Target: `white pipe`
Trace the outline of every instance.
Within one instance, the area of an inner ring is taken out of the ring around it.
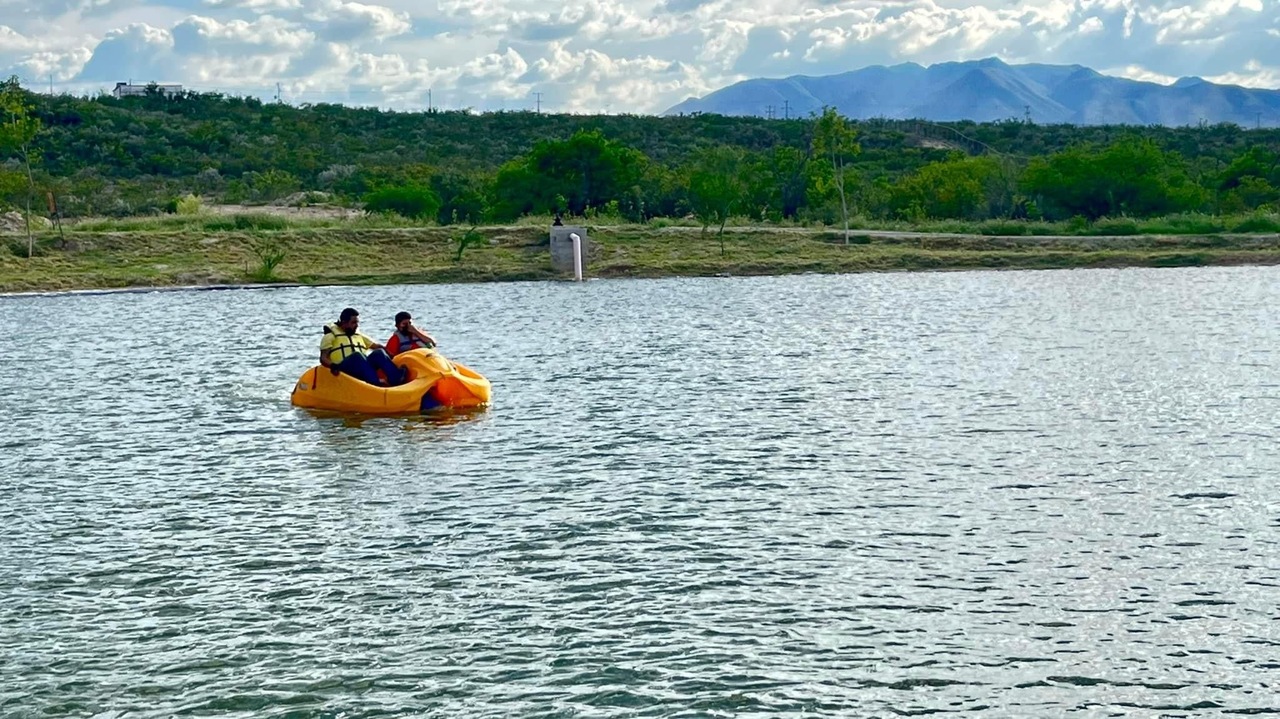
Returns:
[[[583,281],[583,273],[581,249],[581,237],[576,233],[571,233],[570,238],[573,244],[574,269],[575,281]]]

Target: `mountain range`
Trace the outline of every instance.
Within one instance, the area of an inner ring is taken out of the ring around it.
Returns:
[[[730,85],[700,98],[689,98],[663,113],[669,115],[698,113],[771,117],[805,117],[829,105],[851,120],[876,118],[990,122],[1014,119],[1046,124],[1100,125],[1104,124],[1186,126],[1201,124],[1233,123],[1245,127],[1280,127],[1280,91],[1216,84],[1197,77],[1185,77],[1169,85],[1105,75],[1082,65],[1008,64],[994,57],[975,61],[939,63],[928,66],[913,63],[871,66],[842,74],[747,80]]]

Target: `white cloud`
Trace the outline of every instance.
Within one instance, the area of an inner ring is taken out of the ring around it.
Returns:
[[[241,8],[253,11],[268,11],[302,9],[302,0],[203,0],[205,5],[215,7]]]
[[[1101,19],[1094,17],[1089,17],[1079,26],[1078,31],[1081,34],[1088,34],[1102,31],[1104,28],[1104,24]]]
[[[524,39],[554,41],[572,37],[595,41],[620,39],[655,38],[667,36],[680,26],[673,17],[652,15],[646,17],[633,7],[619,0],[577,0],[546,10],[546,4],[528,12],[516,12],[508,19],[513,33]]]
[[[720,69],[729,69],[747,47],[748,34],[752,27],[750,23],[740,20],[722,19],[703,27],[703,43],[696,60]]]
[[[322,0],[313,3],[316,7],[307,11],[306,17],[318,25],[323,36],[329,40],[347,42],[362,39],[381,39],[405,33],[412,27],[406,14],[396,12],[384,6],[339,0]]]
[[[617,112],[631,109],[630,105],[637,100],[665,95],[693,85],[702,87],[701,93],[715,89],[700,82],[687,66],[653,57],[617,59],[595,50],[576,52],[566,49],[564,42],[554,45],[551,55],[536,61],[522,80],[538,88],[544,88],[554,96],[556,110],[576,112]]]
[[[1136,65],[1129,65],[1115,68],[1098,68],[1099,72],[1109,75],[1144,82],[1151,82],[1164,85],[1169,85],[1175,82],[1178,78],[1176,77],[1153,72]]]
[[[367,5],[363,3],[348,3],[342,0],[322,0],[318,8],[307,13],[307,18],[319,24],[324,37],[337,41],[348,41],[369,38],[373,40],[400,35],[412,27],[406,16],[382,5]]]
[[[70,88],[108,87],[120,79],[178,81],[194,88],[270,95],[283,82],[287,99],[424,106],[429,88],[436,106],[533,107],[532,92],[543,92],[543,107],[587,111],[658,112],[681,100],[748,77],[834,74],[869,65],[912,61],[924,64],[997,56],[1006,61],[1081,64],[1128,77],[1166,81],[1191,74],[1255,87],[1280,85],[1272,59],[1280,32],[1280,3],[1275,0],[1042,0],[1031,4],[999,0],[567,0],[557,3],[538,0],[15,0],[0,1],[0,73],[15,72],[37,87],[51,75]]]
[[[10,53],[35,51],[39,48],[39,44],[36,40],[27,37],[8,26],[4,25],[0,25],[0,53]]]
[[[256,50],[272,50],[297,51],[308,47],[315,39],[314,33],[287,21],[265,15],[252,22],[237,20],[224,23],[210,17],[190,16],[172,29],[175,44],[185,53],[232,52],[252,52]]]
[[[173,36],[169,30],[144,24],[133,24],[121,29],[112,31],[93,49],[91,57],[85,64],[79,76],[82,80],[106,82],[116,81],[122,77],[140,82],[155,81],[159,82],[177,81],[182,79],[174,76],[178,70],[171,62],[173,46]]]
[[[1216,83],[1258,88],[1280,88],[1280,65],[1268,66],[1263,64],[1256,60],[1250,60],[1243,68],[1244,72],[1232,72],[1204,78]]]
[[[30,54],[16,64],[15,71],[21,76],[40,78],[51,78],[59,82],[65,82],[75,77],[88,61],[92,53],[85,47],[62,52],[54,51],[42,51]]]

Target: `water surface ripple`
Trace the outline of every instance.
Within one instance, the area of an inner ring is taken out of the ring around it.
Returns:
[[[959,273],[323,289],[0,298],[0,411],[0,717],[338,716],[595,717],[895,716],[950,712],[986,716],[1210,716],[1280,712],[1280,450],[1280,375],[1276,355],[1280,268]],[[288,388],[315,355],[320,325],[348,304],[363,310],[365,329],[381,339],[400,308],[422,318],[447,355],[485,372],[495,384],[495,406],[473,417],[378,419],[315,416],[288,406]]]

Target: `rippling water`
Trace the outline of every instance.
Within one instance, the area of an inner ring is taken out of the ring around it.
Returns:
[[[0,716],[662,716],[886,716],[954,711],[993,716],[1212,715],[1280,710],[1280,512],[1278,268],[925,274],[324,289],[0,298],[0,407],[8,424],[0,438]],[[448,355],[485,373],[495,384],[495,405],[482,414],[449,418],[358,419],[315,416],[288,406],[288,389],[317,353],[319,327],[347,304],[361,309],[365,331],[382,339],[398,309],[414,311]]]

